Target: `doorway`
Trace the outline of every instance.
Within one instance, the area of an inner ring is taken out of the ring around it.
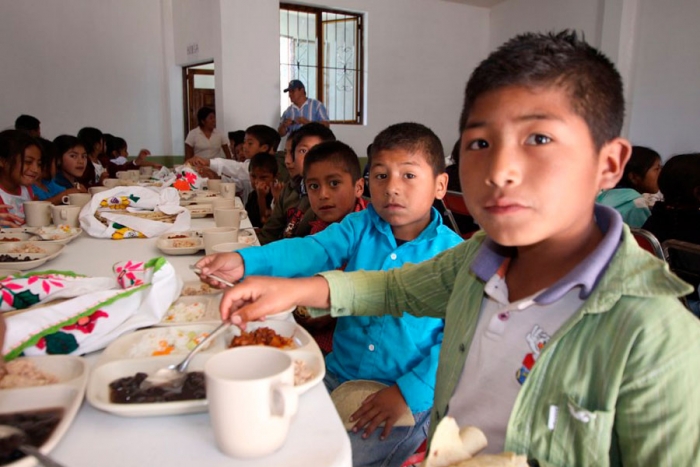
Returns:
[[[185,135],[198,126],[197,115],[197,111],[202,107],[206,106],[215,109],[215,74],[214,61],[205,63],[183,67],[183,97],[184,109]]]

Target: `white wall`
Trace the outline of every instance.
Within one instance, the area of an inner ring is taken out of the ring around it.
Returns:
[[[647,145],[654,148],[667,158],[675,154],[700,150],[700,29],[697,24],[700,17],[700,0],[677,0],[660,2],[656,0],[641,0],[637,44],[634,65],[629,138],[636,144]]]
[[[13,127],[15,117],[22,113],[34,115],[42,121],[42,133],[49,139],[63,133],[75,134],[82,126],[94,126],[104,131],[125,137],[132,152],[147,146],[155,153],[165,153],[170,135],[168,121],[163,114],[163,86],[164,68],[160,2],[136,0],[64,0],[53,2],[41,0],[1,0],[0,5],[0,104],[0,128]]]

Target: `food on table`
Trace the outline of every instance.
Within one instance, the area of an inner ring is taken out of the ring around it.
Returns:
[[[252,345],[263,345],[282,349],[294,347],[293,339],[281,336],[271,329],[266,327],[262,327],[250,332],[243,331],[240,336],[235,336],[230,343],[229,348]]]
[[[14,262],[29,261],[33,261],[34,259],[28,256],[24,257],[25,258],[20,257],[16,257],[11,255],[4,254],[0,254],[0,262]]]
[[[122,404],[141,403],[170,402],[190,400],[205,399],[206,395],[204,373],[200,371],[186,373],[187,374],[183,384],[174,386],[169,384],[153,386],[146,388],[141,388],[141,383],[149,376],[145,373],[140,372],[132,376],[121,378],[114,381],[109,385],[110,391],[110,402]]]
[[[189,236],[187,235],[183,235],[177,234],[179,235],[172,235],[167,237],[167,239],[180,239],[189,238]]]
[[[181,303],[176,303],[169,308],[163,320],[165,322],[191,322],[200,320],[204,317],[206,310],[206,303],[200,302],[189,303],[179,302]]]
[[[175,354],[183,354],[190,351],[209,335],[209,332],[203,332],[187,331],[179,329],[167,328],[162,328],[146,333],[138,343],[131,348],[129,356],[135,358],[142,357],[159,356]]]
[[[2,237],[0,240],[2,242],[16,242],[21,241],[19,238],[13,237]]]
[[[218,291],[218,290],[205,283],[200,283],[200,287],[193,287],[189,286],[184,288],[181,294],[182,296],[201,295],[213,293]]]
[[[17,359],[9,362],[5,365],[6,374],[0,381],[0,389],[7,389],[27,387],[38,386],[53,384],[58,383],[58,378],[52,374],[44,372],[36,368],[35,364],[31,360],[25,359]]]
[[[197,246],[197,241],[192,239],[186,238],[184,239],[175,239],[172,243],[172,247],[175,248],[191,248]]]
[[[18,436],[16,440],[14,436],[6,439],[0,445],[0,465],[5,465],[25,457],[25,454],[16,449],[20,443],[27,444],[37,447],[42,446],[49,438],[63,417],[63,409],[59,408],[49,408],[40,410],[0,414],[0,424],[17,427],[26,433],[26,438],[23,442]]]
[[[73,235],[79,231],[67,225],[60,225],[53,227],[41,227],[35,232],[39,235],[45,240],[59,240],[64,239]]]
[[[306,363],[302,360],[294,360],[294,385],[296,386],[301,385],[313,379],[314,375],[312,370],[307,367]]]
[[[437,426],[427,455],[423,467],[528,467],[526,456],[520,456],[510,452],[494,455],[474,456],[487,446],[487,440],[483,432],[477,428],[468,426],[460,430],[454,418],[448,416],[443,418]]]
[[[37,253],[44,254],[48,252],[46,250],[32,243],[28,243],[23,245],[19,245],[9,250],[8,253]]]

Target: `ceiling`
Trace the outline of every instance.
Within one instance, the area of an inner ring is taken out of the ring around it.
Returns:
[[[475,6],[481,7],[485,7],[489,8],[494,6],[507,0],[443,0],[448,1],[456,3],[460,3]]]

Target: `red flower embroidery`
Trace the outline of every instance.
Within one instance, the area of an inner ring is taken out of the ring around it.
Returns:
[[[31,276],[28,280],[28,285],[31,285],[37,281],[41,280],[41,286],[43,291],[47,294],[49,294],[52,286],[60,288],[64,287],[63,281],[57,279],[52,275],[47,275],[45,276]]]
[[[116,266],[114,271],[118,273],[117,280],[122,288],[128,288],[134,286],[142,285],[143,281],[136,276],[134,272],[144,272],[144,262],[132,263],[132,261],[128,261],[122,266]]]
[[[75,324],[63,327],[63,330],[78,330],[85,334],[89,334],[93,332],[97,320],[102,317],[108,317],[109,315],[105,312],[101,310],[97,310],[89,316],[81,317]],[[39,345],[37,342],[37,348]]]

